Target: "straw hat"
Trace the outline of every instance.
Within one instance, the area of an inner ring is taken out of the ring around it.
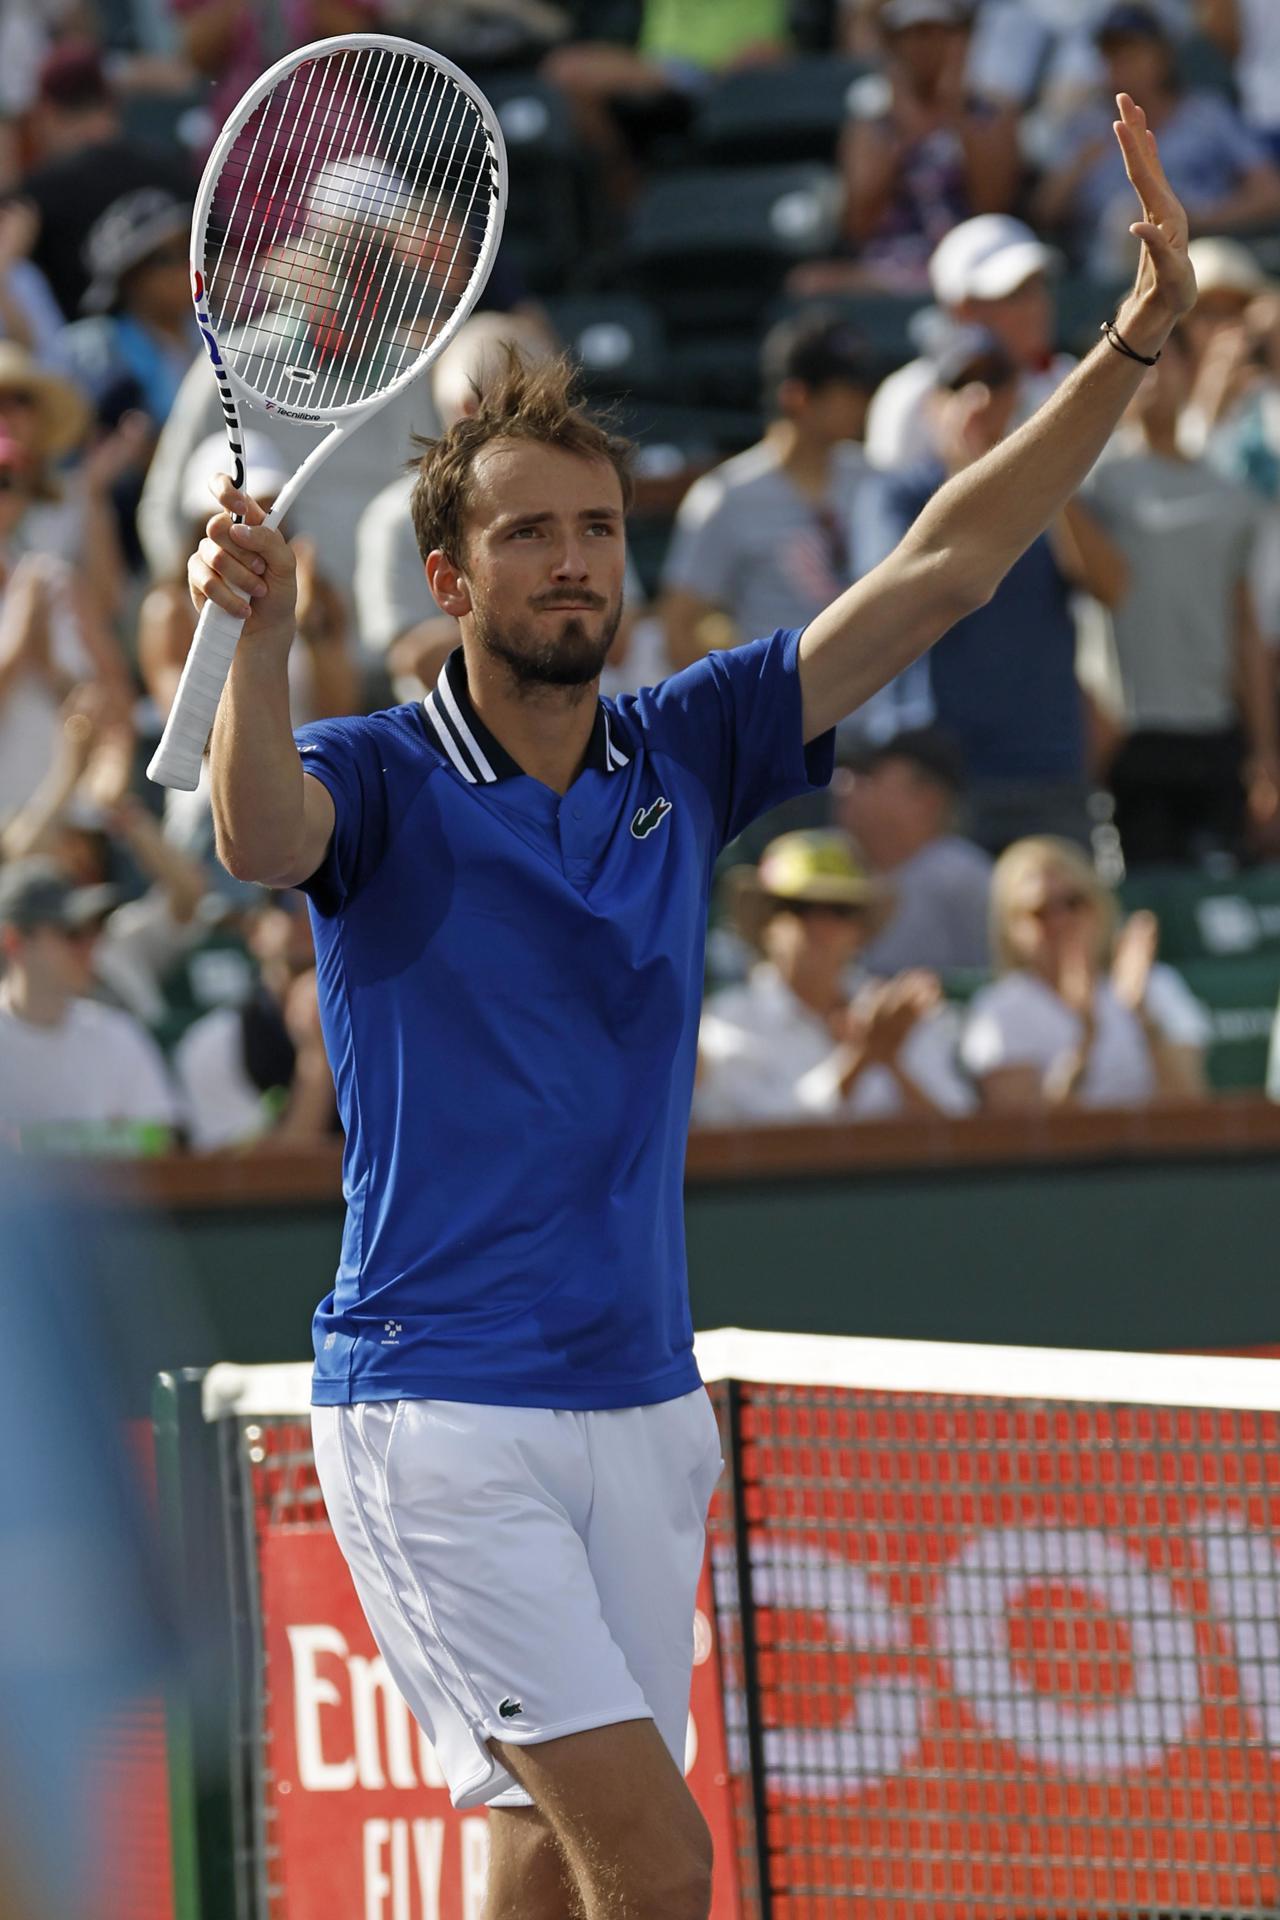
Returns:
[[[869,933],[881,924],[891,906],[890,890],[862,865],[858,850],[848,835],[836,829],[806,829],[783,834],[765,846],[757,867],[741,866],[730,869],[724,880],[729,911],[741,935],[758,947],[764,927],[773,914],[794,904],[858,909],[865,915]]]
[[[25,348],[12,341],[0,340],[0,390],[17,388],[30,392],[35,398],[41,439],[40,456],[47,459],[58,459],[75,447],[87,433],[90,421],[89,403],[71,382],[41,366]]]

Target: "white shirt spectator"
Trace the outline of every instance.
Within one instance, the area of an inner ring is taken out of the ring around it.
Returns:
[[[146,1143],[140,1129],[178,1125],[179,1105],[159,1048],[142,1027],[127,1013],[78,997],[57,1026],[35,1025],[0,1004],[0,1131],[36,1132],[72,1142],[79,1137],[98,1150],[131,1149]]]
[[[778,447],[767,440],[726,461],[696,481],[680,503],[663,574],[663,587],[687,590],[728,610],[742,641],[769,634],[779,627],[804,627],[849,585],[848,530],[867,463],[857,443],[842,443],[832,451],[826,497],[821,508],[802,493],[780,463]]]
[[[883,471],[922,464],[938,456],[927,403],[937,384],[934,361],[923,356],[899,368],[882,382],[872,399],[866,420],[865,453],[870,465]],[[1076,362],[1068,355],[1056,355],[1044,371],[1022,376],[1014,427],[1024,423],[1056,390]]]
[[[270,1130],[274,1118],[270,1105],[248,1074],[244,1062],[243,1023],[239,1007],[216,1008],[195,1022],[182,1037],[174,1051],[174,1066],[189,1112],[190,1144],[198,1152],[248,1144]]]
[[[1049,984],[1030,972],[1018,970],[1005,975],[975,995],[959,1049],[963,1065],[975,1079],[1007,1067],[1034,1066],[1043,1076],[1081,1044],[1081,1021]],[[1102,979],[1095,990],[1096,1033],[1079,1091],[1079,1103],[1088,1107],[1140,1104],[1155,1097],[1156,1080],[1148,1043],[1139,1018],[1121,1003],[1108,981]],[[1207,1012],[1173,968],[1156,964],[1151,973],[1145,1005],[1152,1021],[1172,1044],[1204,1049],[1213,1035]]]
[[[699,1037],[700,1071],[693,1104],[694,1122],[705,1125],[765,1124],[807,1120],[892,1118],[905,1112],[904,1096],[891,1071],[879,1064],[871,1065],[859,1076],[846,1100],[839,1093],[842,1063],[828,1026],[789,989],[771,962],[759,962],[746,982],[712,995],[704,1008]],[[907,1075],[942,1112],[969,1111],[974,1101],[955,1065],[957,1032],[951,1015],[944,1010],[917,1023],[903,1045],[899,1063]]]
[[[24,804],[36,790],[52,763],[61,722],[60,702],[45,678],[27,671],[14,682],[0,707],[0,821]],[[52,667],[73,682],[95,678],[98,669],[85,645],[72,601],[70,572],[48,554],[43,567],[51,579],[49,649]]]

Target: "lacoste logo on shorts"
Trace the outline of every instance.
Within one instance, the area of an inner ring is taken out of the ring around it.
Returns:
[[[638,809],[630,825],[631,834],[638,839],[644,839],[660,826],[672,809],[672,803],[662,795],[650,807]]]
[[[515,1700],[508,1696],[501,1701],[498,1708],[499,1715],[505,1719],[513,1718],[522,1714],[523,1710],[522,1704],[519,1700]]]

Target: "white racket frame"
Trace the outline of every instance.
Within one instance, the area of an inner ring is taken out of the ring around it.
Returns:
[[[433,363],[474,310],[490,274],[503,229],[508,191],[508,166],[504,139],[494,109],[473,81],[452,62],[432,50],[400,37],[372,33],[336,36],[305,45],[271,65],[247,91],[227,121],[206,163],[196,198],[191,235],[190,270],[196,318],[217,383],[236,487],[243,488],[247,477],[240,419],[241,405],[256,406],[268,414],[330,429],[280,489],[265,524],[275,527],[319,468],[365,421],[401,393]],[[284,76],[317,57],[377,49],[405,56],[447,77],[472,102],[482,121],[489,145],[489,213],[483,241],[466,294],[419,358],[384,389],[369,398],[317,410],[266,396],[227,367],[208,308],[204,279],[204,253],[207,225],[223,164],[246,122]],[[244,623],[241,618],[205,602],[159,746],[148,767],[148,778],[162,786],[191,792],[198,786],[205,749]]]

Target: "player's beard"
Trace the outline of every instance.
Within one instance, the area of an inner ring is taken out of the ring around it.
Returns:
[[[611,606],[602,601],[603,617],[597,630],[591,630],[597,616],[593,611],[586,616],[576,610],[566,610],[562,623],[548,633],[544,622],[523,621],[492,623],[481,609],[473,606],[474,634],[488,655],[504,664],[518,690],[543,687],[584,688],[599,678],[622,617],[621,597]]]

